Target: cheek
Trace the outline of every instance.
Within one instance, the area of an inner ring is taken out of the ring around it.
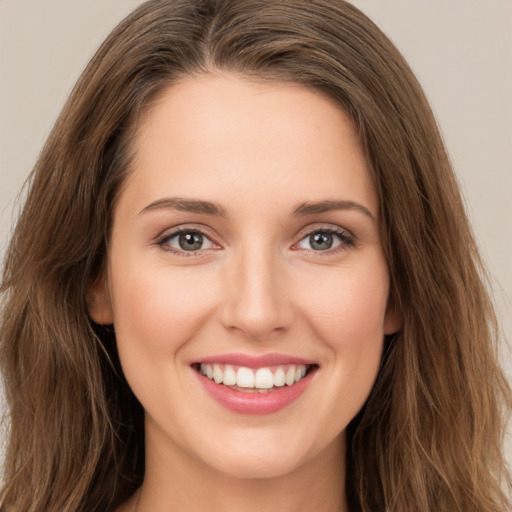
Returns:
[[[365,346],[374,344],[375,340],[382,340],[384,332],[384,325],[389,289],[388,274],[385,266],[382,262],[380,265],[369,265],[356,268],[341,268],[324,279],[320,276],[314,277],[309,281],[308,289],[301,291],[304,313],[326,341],[331,345],[333,349],[351,348],[363,350]]]
[[[213,295],[208,287],[204,285],[204,280],[200,275],[184,272],[174,272],[170,269],[163,268],[157,272],[143,272],[127,269],[121,274],[114,275],[112,281],[116,293],[113,299],[114,321],[120,356],[125,359],[154,359],[163,363],[162,357],[171,355],[179,349],[180,345],[190,339],[201,324],[202,320],[212,307]]]
[[[304,316],[308,318],[310,327],[314,332],[314,338],[327,349],[324,365],[336,386],[333,391],[344,405],[342,423],[351,419],[365,402],[377,375],[381,360],[384,338],[384,324],[389,286],[387,271],[385,264],[356,269],[341,268],[328,282],[318,279],[309,294],[308,306],[304,306]]]

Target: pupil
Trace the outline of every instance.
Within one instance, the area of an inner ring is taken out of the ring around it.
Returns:
[[[190,251],[197,250],[201,249],[203,242],[203,236],[199,233],[192,233],[184,233],[179,236],[179,242],[180,248],[186,251]]]
[[[313,249],[318,250],[326,250],[331,248],[333,243],[333,238],[332,234],[326,233],[316,233],[310,236],[310,244]]]

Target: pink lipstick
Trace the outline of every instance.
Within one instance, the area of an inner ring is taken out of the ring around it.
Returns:
[[[211,397],[221,405],[232,411],[243,414],[269,414],[279,411],[300,397],[305,391],[311,382],[318,367],[316,363],[305,359],[279,354],[268,354],[260,356],[253,356],[245,354],[226,354],[204,358],[191,364],[202,386]]]

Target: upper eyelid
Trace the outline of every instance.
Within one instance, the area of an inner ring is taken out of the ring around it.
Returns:
[[[340,226],[331,224],[320,224],[307,227],[300,231],[296,236],[297,241],[292,244],[291,249],[294,250],[298,250],[297,247],[303,240],[315,233],[320,232],[327,232],[338,236],[341,242],[338,246],[322,251],[318,251],[303,249],[303,250],[311,252],[317,256],[332,254],[339,252],[341,250],[346,250],[350,247],[357,246],[358,240],[354,234],[349,230]]]
[[[179,233],[185,231],[197,231],[207,236],[211,236],[215,237],[212,230],[206,225],[193,223],[189,224],[185,223],[173,227],[164,229],[157,237],[165,236],[164,234],[168,232],[168,235]],[[351,231],[346,228],[330,223],[314,223],[314,224],[306,226],[296,232],[295,237],[318,231],[346,232],[348,234],[353,235]]]
[[[315,232],[324,231],[341,234],[346,234],[352,238],[356,238],[352,231],[346,228],[339,226],[335,224],[327,223],[316,223],[300,229],[296,234],[295,237],[301,239]]]
[[[199,224],[182,224],[175,226],[171,228],[167,228],[161,231],[155,238],[157,240],[171,238],[176,235],[185,232],[197,232],[205,236],[210,239],[217,238],[211,229],[206,226]]]
[[[204,225],[195,223],[188,224],[184,223],[164,230],[154,239],[157,244],[164,242],[183,232],[198,232],[207,238],[213,243],[223,248],[223,244],[218,241],[219,237],[211,229]],[[348,229],[335,224],[318,222],[304,227],[297,231],[293,237],[295,240],[292,245],[295,245],[302,240],[313,233],[323,231],[346,236],[356,242],[356,236]]]
[[[212,249],[216,250],[224,248],[210,235],[205,230],[192,227],[188,227],[177,227],[165,230],[154,241],[152,245],[156,246],[161,250],[169,254],[173,254],[177,257],[184,258],[190,258],[194,257],[198,258],[206,256]],[[186,233],[189,232],[194,232],[199,233],[210,241],[211,244],[217,247],[209,247],[204,249],[200,249],[188,251],[180,248],[174,247],[168,242],[182,233]]]

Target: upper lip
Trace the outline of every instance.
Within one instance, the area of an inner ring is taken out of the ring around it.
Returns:
[[[251,368],[257,368],[289,364],[306,365],[312,365],[317,364],[313,361],[298,357],[284,354],[274,353],[270,353],[262,355],[254,355],[238,353],[229,353],[210,356],[196,360],[192,364],[204,363],[205,364],[228,364],[236,366],[241,366]]]

